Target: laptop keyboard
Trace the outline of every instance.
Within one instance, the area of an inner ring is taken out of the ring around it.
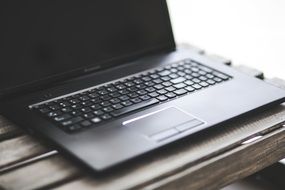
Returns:
[[[196,62],[187,59],[182,61],[131,76],[127,78],[89,89],[61,97],[31,106],[30,108],[36,111],[53,122],[62,129],[69,133],[75,133],[91,127],[96,127],[103,123],[131,112],[139,110],[146,107],[177,98],[182,96],[217,84],[230,79],[230,76]]]

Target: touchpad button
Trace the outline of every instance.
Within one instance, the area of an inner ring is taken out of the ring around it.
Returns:
[[[172,134],[175,135],[174,131],[174,129],[177,133],[182,132],[177,129],[178,126],[182,126],[185,124],[189,123],[190,121],[197,120],[195,118],[183,111],[174,107],[170,107],[165,109],[143,115],[124,122],[123,125],[128,126],[131,130],[135,130],[150,137],[164,132],[168,132],[168,134]]]

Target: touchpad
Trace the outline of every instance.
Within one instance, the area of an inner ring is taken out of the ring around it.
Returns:
[[[133,130],[135,130],[150,137],[154,137],[172,136],[190,128],[196,126],[203,124],[203,122],[199,120],[198,120],[187,113],[181,110],[174,107],[170,107],[165,109],[143,115],[133,119],[123,122],[123,124]],[[181,130],[178,129],[180,128]]]

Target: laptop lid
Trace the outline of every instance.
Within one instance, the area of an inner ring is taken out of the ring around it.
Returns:
[[[89,0],[83,0],[79,1],[73,0],[17,0],[15,1],[2,1],[0,4],[0,21],[1,25],[0,36],[0,97],[27,89],[46,85],[95,70],[118,65],[138,57],[167,50],[173,50],[175,46],[167,7],[166,0]]]

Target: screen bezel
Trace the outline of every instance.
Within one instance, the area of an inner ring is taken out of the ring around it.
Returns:
[[[154,47],[133,53],[129,55],[125,55],[117,57],[112,58],[108,60],[105,60],[95,64],[79,68],[63,73],[57,74],[27,83],[22,84],[17,86],[12,86],[14,87],[3,89],[5,90],[0,91],[0,98],[7,98],[8,95],[12,97],[16,96],[20,94],[21,95],[26,92],[31,92],[55,86],[58,82],[62,82],[72,78],[81,76],[87,73],[95,72],[99,70],[103,70],[115,66],[119,66],[136,59],[144,56],[151,55],[162,52],[167,52],[175,50],[176,46],[173,32],[171,23],[170,16],[166,0],[162,0],[162,6],[168,30],[167,32],[169,36],[170,40],[164,44]]]

